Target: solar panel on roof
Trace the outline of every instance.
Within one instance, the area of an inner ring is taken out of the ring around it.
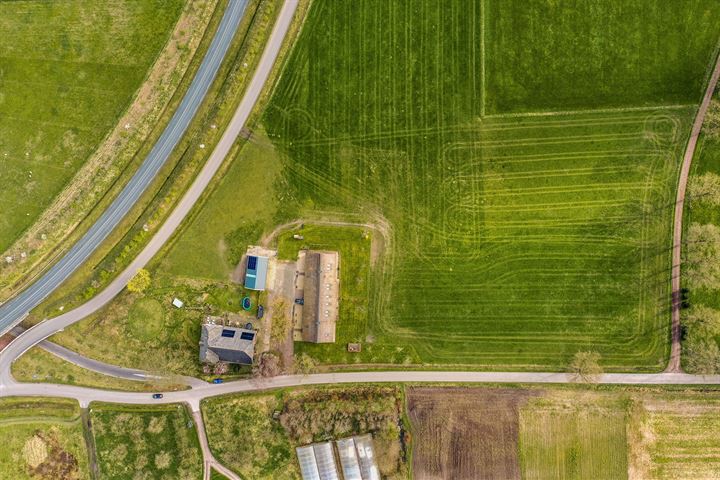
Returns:
[[[229,338],[233,338],[235,335],[235,331],[233,330],[223,329],[221,335],[223,337]]]
[[[239,337],[243,340],[253,340],[255,334],[251,332],[241,332],[241,337]]]
[[[248,262],[247,266],[248,270],[255,270],[257,266],[257,257],[255,256],[249,256],[248,258]]]

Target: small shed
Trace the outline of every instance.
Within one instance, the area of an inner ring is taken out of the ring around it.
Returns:
[[[244,285],[247,289],[260,291],[264,291],[266,287],[268,264],[268,257],[253,255],[248,255],[247,260]]]

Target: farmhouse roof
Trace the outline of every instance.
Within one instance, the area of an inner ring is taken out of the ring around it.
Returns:
[[[304,302],[302,313],[302,341],[320,343],[330,343],[335,342],[335,332],[339,306],[339,252],[321,251],[307,251],[305,257]]]
[[[255,331],[245,329],[211,324],[204,324],[202,327],[200,343],[200,362],[213,364],[220,361],[239,364],[252,364],[254,351]]]

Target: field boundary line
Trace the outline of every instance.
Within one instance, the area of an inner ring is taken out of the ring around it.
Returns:
[[[680,312],[682,300],[681,289],[681,272],[683,224],[683,212],[688,179],[693,158],[706,113],[710,105],[720,74],[720,56],[718,54],[713,72],[708,82],[703,99],[698,109],[684,155],[678,182],[674,216],[673,238],[671,270],[672,298],[671,349],[669,362],[665,371],[669,373],[681,373],[682,369],[680,360],[681,350],[681,335]]]
[[[486,98],[486,89],[485,66],[485,30],[486,32],[485,23],[485,0],[480,0],[481,31],[480,44],[480,49],[481,59],[480,63],[481,69],[481,110],[480,114],[481,118],[486,118],[485,104]]]
[[[511,118],[536,117],[573,115],[601,113],[626,112],[638,112],[664,110],[678,110],[695,106],[692,104],[673,104],[671,105],[639,106],[637,107],[625,107],[590,109],[571,110],[561,111],[531,112],[510,113],[490,114],[484,117],[490,119],[497,118]]]

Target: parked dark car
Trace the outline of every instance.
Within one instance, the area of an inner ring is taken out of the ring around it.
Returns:
[[[154,399],[161,399],[163,398],[163,394],[159,393],[156,393],[152,395],[153,400]]]
[[[299,305],[304,305],[304,298],[298,298],[294,300],[295,303]]]
[[[258,305],[257,312],[257,316],[256,314],[257,319],[261,319],[263,317],[264,313],[264,308],[262,305]]]
[[[221,378],[216,378],[212,380],[213,385],[214,384],[221,384],[223,383],[223,379]]]

